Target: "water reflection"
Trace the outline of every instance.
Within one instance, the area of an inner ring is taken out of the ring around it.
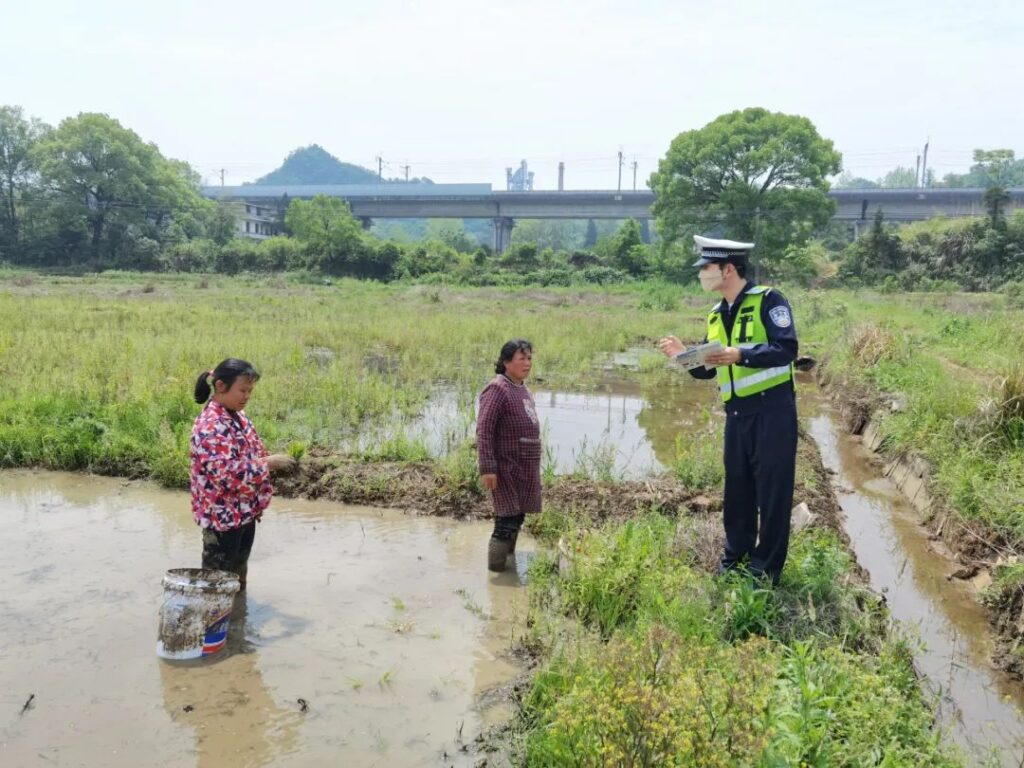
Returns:
[[[202,663],[174,663],[158,660],[165,710],[175,724],[191,729],[195,737],[196,768],[221,768],[226,765],[249,766],[266,766],[295,748],[302,716],[298,705],[286,709],[275,702],[263,680],[255,645],[249,638],[247,595],[235,599],[227,646],[222,653]]]
[[[682,371],[673,371],[671,375],[638,382],[611,373],[604,376],[591,391],[581,392],[548,389],[538,385],[532,387],[542,425],[545,445],[545,465],[559,474],[582,472],[592,476],[610,475],[619,478],[639,478],[660,472],[674,463],[676,436],[689,434],[705,423],[716,400],[714,388],[692,380]],[[433,456],[443,456],[473,436],[475,413],[474,394],[440,389],[428,402],[418,417],[390,424],[376,430],[364,431],[345,446],[350,450],[366,450],[398,436],[410,441],[420,441]]]

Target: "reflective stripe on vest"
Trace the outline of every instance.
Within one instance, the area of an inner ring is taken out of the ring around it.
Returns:
[[[718,341],[724,347],[734,347],[740,349],[749,349],[768,342],[767,331],[761,319],[761,309],[763,298],[771,289],[763,286],[756,286],[745,293],[737,310],[730,339],[726,336],[718,304],[709,315],[707,323],[707,337],[709,342]],[[759,393],[791,381],[793,377],[792,365],[774,367],[765,369],[733,365],[716,368],[719,388],[723,401],[729,401],[733,396],[742,397]]]

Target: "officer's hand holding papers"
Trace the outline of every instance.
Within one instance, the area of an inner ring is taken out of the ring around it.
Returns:
[[[672,358],[685,368],[690,369],[701,367],[711,368],[726,363],[719,361],[727,351],[718,341],[702,344],[689,349],[684,346],[676,336],[667,336],[659,341],[658,345],[661,352],[667,356]]]

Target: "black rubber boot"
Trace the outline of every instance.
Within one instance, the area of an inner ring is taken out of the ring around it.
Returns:
[[[515,552],[518,535],[518,531],[513,534],[509,543],[509,548],[507,557],[513,561],[515,560]]]
[[[492,536],[489,541],[488,552],[488,570],[495,572],[503,572],[506,567],[506,562],[511,542],[509,540],[497,539]]]

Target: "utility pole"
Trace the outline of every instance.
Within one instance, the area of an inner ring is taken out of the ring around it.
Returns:
[[[922,173],[922,187],[928,187],[928,173],[927,158],[930,140],[930,136],[925,144],[923,152]]]
[[[564,161],[560,161],[558,167],[558,191],[564,191],[564,174],[565,166]]]
[[[618,181],[617,190],[621,193],[621,180],[623,164],[623,153],[621,148],[618,153]]]
[[[404,172],[404,177],[406,182],[410,181],[409,180],[409,176],[410,166],[408,163],[400,167]]]
[[[225,179],[226,169],[222,168],[219,171],[221,185],[222,189],[225,185]]]
[[[636,191],[637,187],[636,185],[637,179],[638,162],[635,158],[631,165],[633,173],[633,191]]]
[[[761,238],[761,212],[759,204],[755,209],[755,248],[757,242],[759,242]],[[759,263],[760,259],[756,259],[753,266],[754,275],[753,277],[755,286],[760,282],[760,272]]]
[[[378,180],[382,182],[382,171],[383,161],[382,157],[378,155],[376,159],[378,163]]]
[[[920,174],[921,156],[922,155],[918,154],[916,159],[915,180],[915,186],[920,188]]]

